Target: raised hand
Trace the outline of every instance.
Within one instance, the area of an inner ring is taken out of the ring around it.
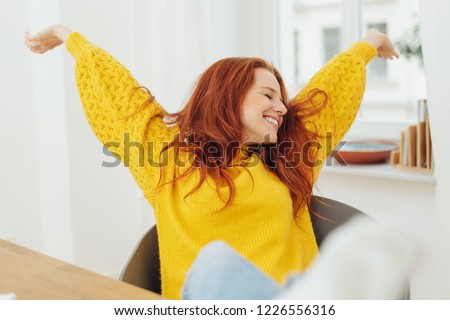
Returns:
[[[376,29],[369,29],[365,37],[362,41],[363,41],[373,46],[377,49],[377,53],[378,57],[392,60],[394,57],[399,58],[399,53],[395,49],[391,41],[387,35],[381,32]]]
[[[66,41],[69,35],[72,31],[66,27],[59,25],[53,25],[44,29],[37,34],[33,35],[28,32],[26,32],[24,37],[25,41],[25,45],[33,52],[41,54],[53,49]]]

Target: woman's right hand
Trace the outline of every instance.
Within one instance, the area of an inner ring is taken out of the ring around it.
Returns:
[[[33,35],[28,32],[25,33],[25,45],[33,52],[41,54],[53,49],[58,46],[65,42],[72,31],[66,27],[61,25],[53,25],[46,28],[34,35]]]

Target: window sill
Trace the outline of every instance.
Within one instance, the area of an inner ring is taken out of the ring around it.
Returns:
[[[372,178],[387,179],[391,180],[411,182],[432,184],[436,184],[436,179],[433,174],[411,171],[394,168],[388,163],[365,165],[354,165],[342,166],[335,161],[332,166],[325,166],[320,173],[325,174],[343,175]]]

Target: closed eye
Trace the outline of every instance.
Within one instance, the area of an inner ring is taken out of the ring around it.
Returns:
[[[274,99],[273,98],[271,95],[267,94],[264,95],[270,100]]]

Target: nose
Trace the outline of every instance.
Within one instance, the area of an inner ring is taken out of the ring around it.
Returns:
[[[283,102],[279,101],[278,103],[274,104],[274,110],[282,116],[286,114],[287,113],[287,109]]]

